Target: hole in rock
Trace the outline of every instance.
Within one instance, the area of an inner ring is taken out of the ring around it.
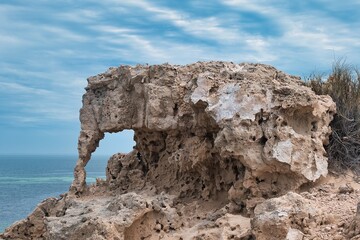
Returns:
[[[96,178],[100,178],[105,179],[105,176],[107,164],[108,161],[111,156],[117,153],[128,153],[133,150],[133,146],[135,146],[134,138],[134,134],[133,130],[124,130],[117,133],[106,133],[104,139],[100,140],[99,146],[96,150],[92,155],[90,160],[86,166],[86,170],[87,176],[86,180],[87,184],[96,182]]]
[[[256,182],[256,183],[260,183],[266,181],[262,179],[261,179],[257,177],[255,178]]]
[[[176,116],[178,112],[178,105],[179,104],[175,103],[173,109],[173,115]]]
[[[316,121],[312,121],[314,122],[311,122],[311,131],[317,131],[318,127],[316,126],[318,125]]]
[[[262,136],[259,141],[262,146],[263,144],[263,147],[266,143],[268,139],[264,136]]]

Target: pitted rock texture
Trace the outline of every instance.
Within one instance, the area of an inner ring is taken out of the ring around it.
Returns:
[[[193,240],[202,239],[218,240],[223,239],[259,239],[296,239],[311,240],[332,239],[336,240],[359,239],[359,220],[357,208],[357,204],[360,197],[360,184],[348,177],[335,177],[331,175],[323,179],[314,186],[309,186],[299,194],[290,192],[278,198],[269,199],[258,204],[252,217],[246,217],[241,213],[232,210],[230,204],[221,196],[214,200],[204,201],[200,199],[177,199],[164,193],[157,194],[149,189],[142,191],[125,193],[121,195],[110,191],[104,183],[99,181],[96,186],[90,186],[90,194],[77,197],[70,195],[65,195],[58,199],[51,198],[41,203],[29,217],[16,223],[0,235],[0,239],[122,239],[130,240],[147,239]],[[350,183],[354,191],[345,193],[339,190]]]
[[[79,140],[79,158],[75,171],[75,179],[70,190],[74,193],[82,193],[86,188],[84,168],[105,132],[119,132],[125,129],[133,129],[135,133],[136,149],[141,165],[138,172],[146,182],[150,182],[164,190],[169,188],[183,196],[193,191],[205,198],[210,198],[218,191],[231,191],[230,198],[237,202],[241,201],[245,192],[250,191],[253,196],[266,198],[297,187],[309,181],[314,181],[327,174],[327,160],[323,145],[327,143],[331,131],[329,124],[335,111],[335,105],[329,96],[317,96],[297,78],[286,74],[268,65],[256,64],[237,64],[226,62],[201,62],[185,66],[161,65],[111,68],[105,73],[89,78],[86,93],[83,97],[83,106],[80,113],[81,129]],[[182,182],[191,182],[191,188],[181,186]],[[163,184],[165,178],[168,185]]]
[[[38,206],[30,216],[7,229],[0,237],[6,239],[115,239],[119,240],[158,239],[207,239],[211,240],[226,239],[264,239],[274,236],[291,239],[299,239],[310,231],[302,221],[311,213],[306,199],[294,193],[288,193],[327,175],[327,160],[324,148],[331,130],[328,126],[335,112],[335,105],[329,96],[317,96],[296,77],[288,75],[268,65],[243,63],[237,64],[226,62],[200,62],[184,66],[160,65],[111,68],[105,73],[89,78],[80,113],[81,127],[78,146],[79,158],[74,171],[74,180],[68,194],[58,199],[49,199]],[[134,129],[136,146],[129,154],[115,154],[109,159],[105,180],[98,180],[96,184],[87,187],[85,167],[106,132],[120,132],[125,129]],[[272,228],[271,222],[274,218],[283,227]],[[276,215],[280,210],[284,216]]]
[[[257,240],[267,240],[290,239],[294,240],[299,239],[303,239],[303,233],[298,229],[303,229],[307,223],[303,219],[313,219],[320,215],[320,212],[313,206],[311,206],[310,202],[298,194],[289,191],[287,194],[281,197],[270,199],[262,203],[257,205],[254,211],[254,217],[252,220],[253,233]]]

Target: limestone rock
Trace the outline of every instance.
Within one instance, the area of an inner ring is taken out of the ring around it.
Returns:
[[[233,186],[238,195],[242,195],[244,189],[250,190],[253,195],[269,197],[297,187],[306,182],[313,181],[327,174],[327,160],[323,146],[327,143],[330,132],[329,124],[335,111],[335,105],[330,97],[316,95],[297,78],[283,73],[268,65],[256,64],[237,64],[226,62],[199,62],[185,66],[161,65],[111,68],[105,73],[89,78],[87,91],[83,98],[83,106],[80,112],[81,128],[79,140],[79,158],[75,171],[75,179],[70,190],[74,193],[82,193],[85,189],[85,172],[84,168],[105,132],[119,132],[125,129],[133,129],[135,133],[136,149],[141,155],[143,168],[147,170],[144,177],[156,184],[164,181],[164,176],[169,184],[180,183],[175,174],[180,174],[183,179],[191,177],[190,182],[198,182],[206,187],[199,189],[192,189],[208,197],[216,191],[227,190]],[[167,169],[167,177],[156,169]],[[181,188],[177,185],[176,192]],[[235,184],[238,179],[241,183]]]
[[[310,202],[292,191],[281,197],[270,199],[256,206],[254,213],[254,217],[252,221],[252,231],[257,240],[268,240],[287,239],[295,240],[302,239],[303,235],[299,229],[305,228],[303,220],[309,216],[313,218],[320,214],[310,203]]]
[[[290,228],[287,234],[286,239],[287,240],[303,240],[303,237],[304,235],[300,230],[296,229]]]
[[[183,66],[165,64],[150,66],[122,66],[110,69],[105,73],[89,78],[80,113],[81,128],[78,145],[79,157],[74,172],[74,180],[68,193],[59,199],[46,200],[26,219],[7,229],[0,237],[6,239],[177,239],[254,239],[267,239],[265,233],[278,239],[299,239],[301,228],[300,217],[306,214],[314,214],[303,198],[296,194],[287,192],[299,188],[302,184],[312,182],[327,174],[327,160],[324,148],[331,130],[329,124],[335,112],[335,105],[329,96],[317,96],[296,77],[288,75],[268,65],[259,64],[220,62],[200,62]],[[110,158],[106,171],[106,180],[98,180],[95,185],[87,186],[85,166],[107,132],[116,133],[126,129],[134,130],[135,149],[127,154],[115,154]],[[283,194],[287,194],[283,197],[266,200]],[[254,216],[251,226],[249,219]]]
[[[222,227],[221,233],[220,235],[220,239],[232,239],[236,238],[240,239],[244,239],[247,237],[251,236],[251,229],[250,218],[247,218],[240,215],[226,214],[223,217],[219,218],[216,222],[216,224]]]

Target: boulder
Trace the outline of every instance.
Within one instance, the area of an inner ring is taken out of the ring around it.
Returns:
[[[280,239],[295,240],[302,240],[304,235],[301,230],[307,226],[304,219],[313,219],[322,214],[313,206],[311,206],[310,202],[298,194],[289,191],[287,194],[281,197],[269,199],[255,207],[254,213],[254,217],[252,220],[252,231],[257,240],[276,240]]]

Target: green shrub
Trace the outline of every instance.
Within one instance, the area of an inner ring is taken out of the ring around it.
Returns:
[[[332,71],[328,78],[324,80],[322,75],[313,74],[306,80],[306,84],[313,89],[314,92],[321,95],[327,94],[331,96],[337,106],[337,112],[332,122],[331,121],[332,132],[329,145],[326,148],[329,160],[329,168],[334,171],[341,171],[349,169],[358,174],[360,173],[360,74],[359,70],[353,67],[342,60],[338,60],[333,66]]]

